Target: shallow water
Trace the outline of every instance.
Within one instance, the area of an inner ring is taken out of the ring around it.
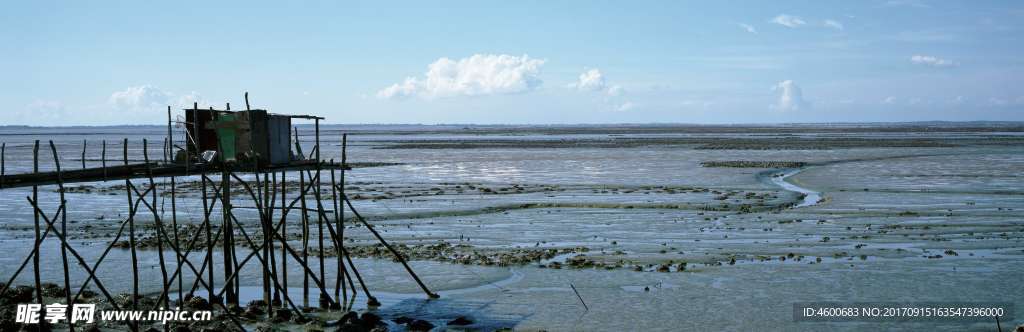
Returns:
[[[428,301],[399,265],[387,259],[359,258],[355,260],[371,291],[385,304],[376,310],[386,317],[419,315],[439,324],[463,314],[483,329],[511,327],[521,330],[867,330],[886,329],[991,330],[986,324],[925,323],[913,324],[793,323],[790,304],[799,301],[880,301],[910,298],[933,301],[1010,301],[1024,309],[1024,288],[1012,277],[1024,271],[1024,146],[995,144],[937,148],[895,147],[789,150],[704,150],[689,146],[643,146],[623,148],[570,148],[378,149],[404,140],[580,140],[616,137],[663,137],[771,138],[764,133],[690,134],[544,134],[520,132],[472,135],[456,131],[392,134],[380,130],[350,137],[349,161],[402,163],[395,166],[354,169],[346,174],[348,191],[357,207],[391,243],[413,246],[446,243],[482,252],[577,248],[587,249],[515,266],[479,266],[424,260],[410,262],[417,273],[443,300]],[[131,138],[129,160],[141,159],[141,137],[162,143],[163,127],[136,127],[111,129],[2,129],[0,139],[7,142],[6,173],[31,171],[32,139],[55,139],[64,169],[80,167],[81,140],[87,138],[87,166],[99,166],[100,140],[108,140],[108,155],[121,162],[120,137]],[[109,188],[124,181],[70,185],[96,187],[90,192],[68,193],[68,227],[75,248],[90,262],[100,255],[127,214],[125,190]],[[8,277],[31,250],[33,217],[25,197],[32,194],[29,188],[0,189],[0,245],[8,254],[0,256],[0,276]],[[97,271],[111,292],[130,292],[129,251],[114,248]],[[719,160],[804,161],[812,166],[791,170],[699,167],[701,162]],[[140,281],[149,294],[159,289],[159,259],[153,251],[140,252]],[[178,223],[195,225],[202,221],[199,193],[187,192],[178,197]],[[60,280],[59,244],[50,237],[43,245],[43,275],[53,282]],[[993,133],[878,133],[844,135],[882,139],[907,136],[976,139]],[[244,299],[261,298],[261,270],[249,263],[241,275]],[[251,202],[239,197],[236,212],[251,234],[258,233],[257,212],[242,208]],[[326,127],[323,158],[340,158],[338,128]],[[365,228],[347,225],[348,247],[377,243]],[[302,284],[299,266],[289,266],[290,297],[301,302]],[[50,186],[40,188],[40,200],[48,214],[56,210],[57,192]],[[290,244],[299,247],[297,213],[288,218]],[[325,258],[326,282],[333,294],[335,259]],[[575,258],[601,263],[603,267],[572,268],[566,265]],[[158,198],[165,222],[170,216],[168,197]],[[44,140],[41,169],[53,168]],[[809,132],[792,134],[804,137],[845,137],[840,135]],[[143,230],[153,222],[152,214],[136,217]],[[31,264],[16,282],[31,283]],[[84,272],[72,267],[72,281],[84,281]],[[150,144],[150,157],[161,156],[161,145]],[[165,262],[174,269],[174,254],[164,253]],[[310,151],[308,132],[303,132],[304,151]],[[586,310],[571,288],[576,288],[590,310]],[[203,254],[191,253],[188,259],[202,261]],[[213,210],[214,224],[219,224],[220,209]],[[363,308],[366,300],[359,295],[356,308]],[[312,259],[311,270],[319,270],[319,260]],[[298,173],[288,173],[289,182],[298,179]],[[178,185],[198,179],[178,178]],[[223,262],[218,249],[213,261]],[[671,272],[656,272],[662,264]],[[309,299],[315,306],[317,289]],[[684,272],[676,266],[688,262]]]

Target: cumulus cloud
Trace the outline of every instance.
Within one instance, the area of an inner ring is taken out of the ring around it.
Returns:
[[[533,59],[526,55],[521,56],[478,54],[465,58],[454,60],[444,57],[430,64],[423,78],[409,77],[402,82],[394,84],[378,91],[375,96],[382,99],[397,99],[417,96],[428,99],[461,96],[473,96],[522,93],[536,89],[543,83],[538,75],[545,60]]]
[[[569,87],[578,89],[582,91],[600,91],[605,90],[607,84],[603,75],[599,69],[590,69],[580,74],[576,82],[569,84]]]
[[[159,110],[164,109],[168,106],[177,107],[188,107],[193,105],[193,103],[198,103],[205,107],[204,103],[200,95],[194,91],[186,94],[178,94],[166,91],[151,85],[141,85],[139,86],[129,87],[123,90],[114,92],[108,99],[108,103],[117,110],[133,111],[148,110]]]
[[[756,34],[757,32],[756,28],[753,26],[749,24],[741,23],[737,23],[737,25],[749,33],[751,33]]]
[[[951,60],[944,59],[932,56],[924,55],[913,55],[909,60],[914,64],[921,65],[925,65],[935,67],[949,67],[956,66],[959,64]]]
[[[770,22],[781,25],[791,28],[796,28],[805,25],[806,21],[799,17],[785,14],[780,14],[772,19]]]
[[[772,91],[776,91],[780,93],[777,103],[771,105],[771,108],[783,111],[794,111],[808,108],[809,104],[803,99],[802,89],[791,80],[786,80],[778,83],[772,87]]]
[[[580,74],[576,82],[568,84],[568,88],[577,90],[583,92],[594,92],[604,94],[604,103],[611,105],[612,109],[616,111],[626,111],[636,108],[635,104],[629,101],[622,101],[625,90],[619,85],[608,83],[605,77],[599,69],[589,69]]]
[[[601,92],[613,97],[621,96],[626,91],[619,85],[613,84],[609,84],[600,70],[595,68],[584,71],[583,73],[579,75],[578,80],[567,85],[571,89],[575,89],[586,92]]]
[[[828,19],[823,22],[824,26],[827,27],[842,31],[844,28],[843,24],[841,22],[834,20]]]

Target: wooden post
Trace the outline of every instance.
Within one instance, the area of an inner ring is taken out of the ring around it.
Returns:
[[[81,154],[81,161],[82,169],[86,169],[86,158],[87,144],[87,140],[83,140],[83,146]]]
[[[302,224],[302,230],[301,234],[302,238],[302,257],[303,263],[308,263],[308,242],[309,238],[308,229],[308,218],[305,191],[305,176],[304,172],[300,170],[299,173],[300,177],[299,186],[300,211]],[[303,276],[303,306],[308,308],[309,304],[308,292],[309,280],[309,275],[304,273]]]
[[[171,211],[171,219],[173,231],[173,238],[175,248],[180,248],[179,236],[179,232],[176,220],[176,181],[174,176],[170,176],[170,189]],[[183,278],[181,271],[182,260],[180,255],[176,255],[176,271],[175,276],[177,277],[178,285],[178,303],[183,305]]]
[[[162,221],[156,210],[157,194],[157,188],[154,181],[152,169],[148,155],[148,140],[143,138],[143,155],[146,166],[146,172],[152,193],[152,205],[149,207],[152,212],[155,226],[158,230],[156,235],[157,239],[157,252],[158,260],[161,272],[162,280],[161,287],[165,295],[167,293],[168,279],[166,265],[164,256],[163,245],[165,240]],[[170,308],[168,297],[164,297],[164,307]]]
[[[5,164],[5,155],[6,143],[2,143],[1,145],[0,143],[0,188],[1,190],[4,186]]]
[[[201,190],[205,229],[206,253],[205,263],[208,265],[206,269],[208,274],[207,288],[209,301],[212,303],[220,300],[215,298],[214,287],[215,280],[213,271],[214,267],[213,260],[213,255],[214,245],[212,229],[210,218],[207,188],[207,178],[204,168],[201,172]],[[203,276],[197,276],[197,279],[201,279]]]
[[[57,183],[60,202],[61,218],[61,234],[67,234],[67,217],[65,192],[59,158],[54,144],[51,139],[49,142],[55,165],[55,169],[57,174]],[[66,238],[61,240],[61,252],[64,281],[64,292],[67,306],[73,306],[73,300],[71,295],[69,267],[67,255],[68,251],[68,246]],[[69,331],[74,332],[74,325],[72,321],[68,320],[68,325]],[[84,147],[83,149],[83,157],[84,155]],[[42,290],[37,290],[37,292]]]
[[[129,242],[131,258],[133,282],[132,303],[132,309],[138,309],[139,283],[138,263],[135,237],[134,216],[135,213],[132,200],[132,184],[130,178],[126,176],[125,182],[129,208],[128,225],[129,223]],[[124,165],[129,165],[128,154],[128,140],[126,137],[123,141],[123,161]]]
[[[314,196],[317,200],[317,207],[322,210],[321,195],[321,169],[320,146],[320,140],[319,119],[314,119],[315,131],[315,159],[316,163],[315,188],[315,194]],[[318,231],[318,248],[319,276],[320,280],[325,280],[324,247],[324,222],[326,221],[323,213],[318,213],[317,223]],[[329,301],[321,294],[319,298],[319,304],[321,308],[328,308]]]
[[[336,272],[336,278],[334,294],[335,298],[343,301],[344,297],[339,297],[340,293],[340,289],[343,284],[344,274],[343,276],[342,269],[343,261],[342,259],[340,243],[338,238],[332,235],[333,242],[338,260]],[[336,179],[334,167],[330,169],[331,191],[332,205],[334,213],[334,220],[336,224],[340,224],[339,214],[339,210]],[[330,163],[334,165],[334,159],[331,159]]]
[[[269,237],[269,241],[267,243],[267,250],[265,254],[269,258],[271,267],[270,268],[273,280],[277,280],[276,272],[277,274],[276,253],[273,244],[274,233],[276,233],[276,229],[272,227],[269,229],[270,233],[265,233],[264,236]],[[272,192],[270,206],[269,210],[273,211],[273,205],[276,200],[277,182],[276,172],[271,172],[271,178],[270,189]],[[276,306],[281,303],[280,290],[275,282],[272,299],[269,303],[272,306]],[[268,222],[273,220],[273,214],[271,214]]]
[[[231,276],[235,262],[233,255],[234,244],[233,241],[233,228],[231,220],[231,192],[230,188],[231,184],[230,175],[227,165],[222,165],[221,194],[222,203],[223,221],[222,225],[223,233],[223,243],[224,277]],[[235,292],[235,282],[231,280],[225,280],[224,287],[227,291],[225,300],[227,304],[238,304],[237,294]]]
[[[269,174],[263,172],[263,181],[261,190],[263,195],[261,198],[263,201],[263,212],[260,218],[260,223],[263,227],[262,231],[263,237],[263,258],[261,261],[263,264],[263,302],[266,303],[267,315],[273,317],[273,310],[269,309],[271,299],[270,282],[270,260],[272,256],[270,249],[270,238],[274,236],[269,233],[272,226],[270,220],[273,210],[270,206],[270,190],[271,186],[269,180]],[[256,173],[256,179],[259,180],[259,173]]]
[[[41,239],[40,228],[40,215],[39,211],[34,209],[34,228],[35,234],[34,249],[36,253],[33,260],[35,288],[37,290],[41,290],[40,254],[40,243]],[[33,150],[33,173],[39,173],[39,140],[35,140]],[[33,184],[32,191],[32,200],[38,202],[38,186]],[[42,295],[40,291],[35,291],[36,295],[37,303],[42,304],[43,300]]]
[[[281,231],[281,238],[285,243],[287,240],[287,215],[290,210],[287,204],[286,194],[287,190],[286,171],[282,171],[281,182],[281,187],[282,221],[283,225]],[[290,301],[288,287],[289,287],[288,280],[288,267],[287,250],[282,245],[281,252],[281,265],[282,281],[283,287],[282,291],[285,301]]]
[[[106,181],[107,179],[106,158],[105,160],[106,154],[106,144],[105,140],[102,141],[101,160],[101,164],[103,171],[103,180]]]
[[[174,161],[173,148],[172,120],[171,108],[170,104],[167,107],[167,114],[168,118],[167,127],[167,141],[165,155],[165,163],[169,161]]]

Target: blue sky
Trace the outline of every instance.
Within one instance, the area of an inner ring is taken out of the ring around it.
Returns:
[[[461,2],[457,1],[379,2],[61,2],[41,1],[4,4],[0,16],[0,111],[4,124],[63,125],[144,124],[164,122],[166,106],[243,104],[242,93],[249,90],[252,104],[277,112],[324,115],[333,123],[719,123],[958,120],[1024,120],[1024,2],[879,0],[875,1],[690,2],[668,1]]]

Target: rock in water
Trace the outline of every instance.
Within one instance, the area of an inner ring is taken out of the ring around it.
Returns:
[[[434,328],[434,325],[429,322],[422,320],[417,319],[408,324],[408,331],[428,331]]]
[[[452,325],[461,326],[470,325],[474,322],[470,320],[464,316],[460,316],[448,322],[447,321],[447,325]]]

